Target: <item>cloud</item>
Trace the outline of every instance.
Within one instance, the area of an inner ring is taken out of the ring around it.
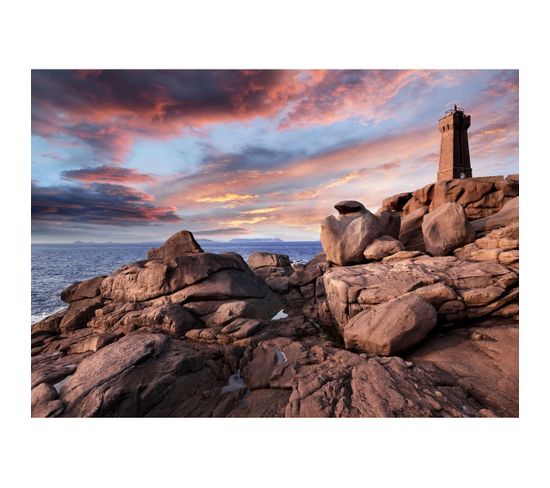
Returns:
[[[196,198],[194,201],[198,203],[222,203],[233,202],[244,201],[252,199],[257,198],[257,195],[245,194],[241,194],[227,193],[222,195],[210,197],[204,197]]]
[[[268,220],[268,217],[260,216],[259,217],[255,217],[244,219],[236,219],[229,221],[229,224],[232,225],[239,226],[245,224],[254,224]]]
[[[61,176],[65,179],[76,180],[84,182],[111,183],[144,183],[154,181],[154,177],[149,174],[144,174],[134,169],[108,165],[103,165],[98,167],[89,167],[76,170],[66,170],[61,172]]]
[[[97,157],[110,162],[122,162],[127,157],[135,139],[167,140],[212,124],[249,121],[257,117],[269,118],[281,129],[303,126],[325,125],[355,117],[365,121],[385,119],[391,116],[393,105],[401,91],[413,86],[417,93],[443,79],[446,72],[430,71],[391,70],[133,70],[76,71],[72,70],[32,70],[32,133],[63,143],[75,142],[89,147]]]
[[[250,234],[250,231],[248,229],[240,227],[231,227],[227,228],[212,229],[192,231],[194,235],[226,235],[224,234],[235,235]]]
[[[263,214],[275,212],[282,209],[282,207],[273,207],[269,208],[261,208],[245,211],[238,212],[242,215],[250,215]]]
[[[86,186],[64,186],[44,187],[33,185],[31,191],[32,221],[38,223],[47,223],[53,225],[70,222],[116,226],[143,225],[155,223],[172,223],[181,221],[180,217],[176,215],[174,207],[162,206],[157,206],[152,203],[154,197],[126,186],[100,183],[94,183]]]

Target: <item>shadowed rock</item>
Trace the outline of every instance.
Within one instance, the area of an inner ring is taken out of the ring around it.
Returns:
[[[366,213],[367,211],[363,204],[357,201],[341,201],[334,205],[334,208],[338,211],[340,215],[344,215],[352,213],[360,213],[358,214]]]
[[[426,252],[426,249],[422,232],[422,224],[424,217],[428,212],[428,207],[422,207],[402,218],[399,236],[399,241],[402,242],[406,250]]]

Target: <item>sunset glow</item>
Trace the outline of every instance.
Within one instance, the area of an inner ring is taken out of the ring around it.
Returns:
[[[333,204],[340,200],[359,200],[374,212],[386,196],[419,188],[436,179],[439,149],[438,120],[455,102],[473,117],[469,135],[473,176],[518,173],[518,71],[423,70],[211,71],[90,71],[34,70],[32,76],[32,210],[34,242],[111,241],[122,242],[161,241],[181,228],[218,241],[238,237],[277,237],[287,240],[317,240],[319,220],[334,212]]]

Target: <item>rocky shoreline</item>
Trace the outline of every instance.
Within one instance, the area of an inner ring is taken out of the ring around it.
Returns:
[[[513,176],[444,181],[386,199],[375,215],[358,202],[348,200],[334,205],[340,215],[327,217],[321,225],[321,241],[325,252],[304,265],[292,264],[286,255],[254,252],[246,262],[237,253],[204,253],[190,232],[181,231],[147,254],[149,259],[125,265],[109,276],[97,277],[68,287],[60,296],[69,307],[33,325],[31,334],[32,390],[32,415],[37,417],[142,416],[289,417],[515,417],[519,415],[518,382],[519,291],[519,177]]]

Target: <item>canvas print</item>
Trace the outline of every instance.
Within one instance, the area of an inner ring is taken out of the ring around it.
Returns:
[[[518,70],[371,70],[32,70],[32,191],[31,415],[38,417],[518,417],[519,258]]]

